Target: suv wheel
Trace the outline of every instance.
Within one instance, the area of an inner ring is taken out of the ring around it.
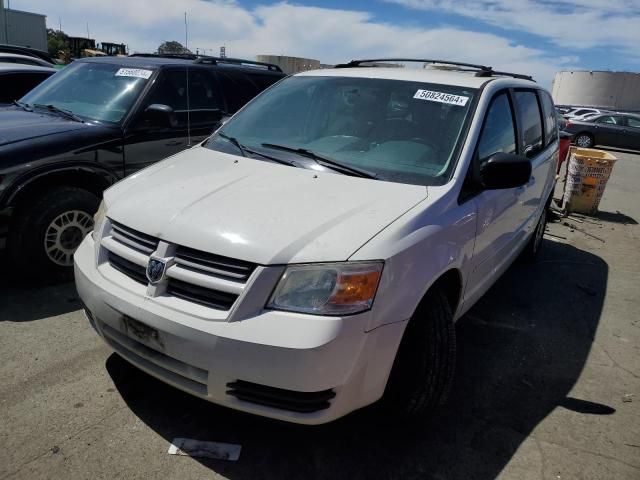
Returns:
[[[575,141],[575,142],[578,147],[584,148],[588,148],[593,146],[594,145],[594,141],[593,137],[589,134],[585,133],[581,133],[576,136]]]
[[[446,401],[454,376],[456,351],[455,330],[451,308],[442,289],[437,288],[429,292],[406,328],[389,379],[383,401],[393,412],[409,418],[420,418],[428,416],[435,408]]]
[[[83,239],[93,229],[93,215],[98,207],[99,199],[88,191],[73,187],[61,187],[47,191],[45,195],[26,208],[16,211],[16,220],[11,229],[9,241],[10,256],[13,260],[19,273],[23,276],[35,279],[42,279],[43,274],[49,274],[68,276],[72,273],[73,254]]]

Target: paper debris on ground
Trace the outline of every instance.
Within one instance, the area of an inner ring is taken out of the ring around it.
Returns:
[[[185,438],[175,438],[169,448],[168,453],[174,455],[179,455],[195,457],[203,457],[215,459],[219,459],[233,461],[237,461],[240,455],[241,445],[224,443],[203,441]]]

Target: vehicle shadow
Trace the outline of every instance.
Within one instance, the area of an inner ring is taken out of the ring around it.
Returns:
[[[628,225],[637,225],[638,223],[635,219],[619,211],[614,212],[610,212],[599,210],[596,214],[597,219],[602,220],[608,222],[621,224]]]
[[[607,286],[608,266],[601,258],[566,244],[545,240],[539,260],[533,264],[516,263],[458,324],[458,360],[456,380],[448,404],[435,413],[430,421],[407,426],[386,421],[375,406],[362,410],[330,424],[312,427],[287,424],[241,413],[213,405],[172,388],[139,371],[114,354],[107,361],[107,369],[124,400],[139,418],[169,442],[176,437],[241,444],[242,452],[238,462],[203,459],[195,460],[229,479],[269,478],[278,479],[347,478],[351,479],[428,478],[439,479],[470,478],[487,480],[496,478],[537,424],[558,406],[586,415],[614,413],[614,408],[592,402],[587,398],[567,397],[586,362],[599,321]]]
[[[0,321],[23,322],[43,319],[71,312],[81,308],[81,304],[73,281],[58,282],[42,280],[37,282],[21,280],[19,276],[9,264],[3,252],[0,256],[0,263],[5,269],[0,276]]]

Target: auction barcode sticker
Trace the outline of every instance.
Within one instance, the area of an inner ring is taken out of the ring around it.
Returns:
[[[465,106],[469,98],[469,97],[433,91],[419,89],[416,93],[413,98],[418,99],[437,102],[451,104],[461,106]]]
[[[115,76],[133,77],[140,78],[149,79],[153,72],[152,70],[141,69],[127,68],[120,68],[115,74]]]

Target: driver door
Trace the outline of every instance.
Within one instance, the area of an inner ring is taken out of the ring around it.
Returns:
[[[124,148],[125,154],[125,169],[127,175],[201,142],[217,127],[221,118],[222,102],[216,81],[207,69],[168,68],[161,71],[152,89],[146,97],[132,122],[125,132]],[[146,110],[149,105],[167,105],[173,111],[164,118],[158,115],[151,115]]]
[[[472,262],[472,269],[467,282],[464,301],[473,304],[492,284],[504,268],[508,265],[518,244],[521,219],[523,214],[520,202],[521,189],[514,188],[510,189],[483,190],[474,194],[468,201],[475,201],[477,210],[476,238]],[[478,173],[491,155],[498,152],[511,153],[518,153],[518,146],[515,117],[509,92],[505,90],[494,95],[486,114],[471,168]]]

